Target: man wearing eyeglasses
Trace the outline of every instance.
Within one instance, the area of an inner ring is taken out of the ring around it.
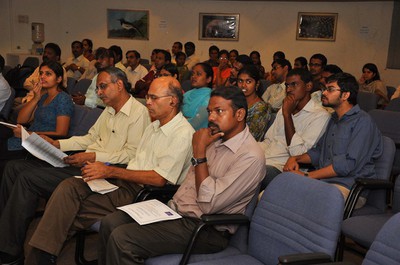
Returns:
[[[151,122],[146,108],[128,93],[126,74],[117,68],[107,68],[97,76],[97,92],[99,97],[107,106],[86,135],[82,136],[76,136],[62,140],[56,140],[43,136],[48,142],[63,151],[74,151],[87,150],[65,157],[64,162],[70,166],[62,168],[56,168],[43,161],[37,159],[17,160],[10,161],[5,169],[0,187],[0,232],[1,236],[0,245],[0,257],[2,264],[22,259],[25,234],[29,224],[35,214],[39,198],[48,199],[59,183],[70,177],[81,175],[81,168],[86,164],[96,163],[126,164],[136,156],[136,152],[145,129]],[[59,205],[59,210],[64,211],[69,203]],[[54,220],[59,220],[53,215]]]
[[[286,96],[286,92],[285,85],[286,77],[288,73],[292,68],[291,64],[288,60],[284,59],[277,59],[271,64],[272,68],[271,72],[276,83],[269,86],[262,96],[262,99],[267,103],[271,105],[273,113],[277,113],[281,107],[283,101]]]
[[[161,77],[153,80],[146,98],[146,106],[153,122],[146,128],[136,150],[136,156],[130,160],[126,169],[115,166],[110,166],[101,162],[88,162],[81,170],[82,179],[70,178],[62,182],[54,192],[47,203],[46,210],[29,244],[41,251],[39,265],[51,264],[59,254],[66,240],[78,230],[86,229],[106,215],[116,211],[116,207],[132,203],[141,189],[146,184],[162,187],[167,184],[181,184],[189,168],[192,155],[192,138],[194,130],[180,111],[183,96],[179,82],[171,77]],[[96,179],[106,179],[120,188],[105,194],[93,193],[86,183]],[[106,83],[98,83],[98,94],[106,102],[112,102],[112,92]]]
[[[287,75],[285,84],[286,88],[286,95],[283,101],[282,107],[278,112],[274,122],[265,135],[264,141],[260,143],[265,152],[266,166],[267,171],[266,176],[261,185],[263,190],[276,176],[282,172],[287,159],[291,156],[304,154],[313,146],[324,132],[330,117],[329,113],[318,103],[311,99],[312,81],[312,77],[310,73],[304,69],[292,69]]]
[[[348,197],[349,191],[354,183],[356,177],[372,178],[376,177],[374,164],[374,160],[378,158],[383,152],[383,146],[381,133],[369,115],[365,112],[361,110],[357,104],[358,84],[355,77],[347,73],[339,73],[327,78],[327,87],[323,90],[322,97],[322,102],[323,106],[333,108],[335,112],[333,113],[325,132],[316,145],[305,154],[290,157],[284,167],[284,171],[291,171],[312,178],[321,180],[335,185],[342,193],[345,199]],[[318,169],[314,171],[308,172],[303,172],[299,171],[299,163],[311,164]],[[361,198],[361,200],[356,207],[360,207],[365,203],[365,199]]]

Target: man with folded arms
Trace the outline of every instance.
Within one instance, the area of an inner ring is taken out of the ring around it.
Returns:
[[[64,158],[65,163],[71,166],[63,168],[54,168],[47,163],[38,159],[26,160],[12,160],[6,166],[2,180],[0,194],[0,232],[1,236],[0,245],[0,259],[3,264],[13,261],[22,259],[25,236],[30,221],[34,216],[40,197],[48,198],[61,181],[71,176],[80,175],[80,169],[84,164],[97,161],[115,164],[127,164],[129,160],[135,157],[137,148],[143,133],[150,121],[147,109],[127,93],[130,88],[125,73],[116,68],[108,68],[99,74],[97,82],[97,94],[107,106],[87,135],[72,137],[70,139],[54,141],[49,138],[45,138],[58,148],[64,151],[69,150],[87,150]]]
[[[176,220],[154,223],[142,226],[135,222],[124,212],[118,211],[106,217],[102,221],[100,232],[101,240],[99,257],[100,264],[143,264],[146,258],[171,253],[183,253],[194,229],[200,221],[201,214],[227,214],[244,213],[248,204],[257,191],[261,180],[265,174],[264,154],[246,126],[247,106],[246,98],[241,90],[237,87],[218,88],[212,92],[208,107],[209,119],[209,127],[198,130],[193,137],[193,153],[192,166],[187,175],[185,180],[168,205],[184,217]],[[194,251],[198,253],[209,253],[223,250],[228,244],[230,235],[235,232],[236,226],[220,226],[206,228],[201,232]]]
[[[54,192],[49,200],[44,214],[29,243],[32,246],[40,250],[39,264],[44,265],[54,263],[62,248],[65,241],[69,238],[78,230],[86,229],[106,215],[115,211],[117,207],[132,203],[144,184],[162,187],[168,183],[175,184],[180,184],[188,171],[192,154],[191,146],[194,130],[180,111],[183,95],[179,81],[171,77],[162,77],[153,80],[146,98],[146,104],[150,115],[153,121],[146,129],[137,149],[135,158],[130,160],[126,169],[113,166],[108,166],[100,162],[89,162],[82,169],[82,179],[70,178],[62,182]],[[86,182],[95,179],[105,179],[120,188],[104,195],[92,192]]]

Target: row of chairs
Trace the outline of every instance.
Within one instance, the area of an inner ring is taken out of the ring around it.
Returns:
[[[373,93],[359,91],[358,94],[357,99],[358,105],[359,103],[360,108],[367,112],[378,108],[378,104],[379,96]],[[400,111],[400,98],[395,98],[397,99],[390,100],[388,104],[385,108],[387,110],[396,111]]]

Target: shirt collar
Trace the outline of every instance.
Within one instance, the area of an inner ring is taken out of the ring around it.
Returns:
[[[119,112],[124,113],[127,117],[130,114],[133,103],[133,100],[131,95],[130,97],[127,101],[122,107]],[[115,115],[115,109],[111,108],[113,107],[108,106],[107,109],[108,113],[112,114],[110,115]]]
[[[159,120],[157,120],[151,123],[152,126],[154,131],[156,131],[160,130],[167,136],[169,136],[175,133],[175,129],[176,124],[180,123],[184,118],[181,112],[179,112],[174,118],[164,125],[160,127],[160,123]]]
[[[343,115],[341,119],[343,120],[344,119],[349,116],[355,115],[356,114],[360,112],[361,110],[358,104],[356,105],[355,105],[347,112]],[[332,115],[332,118],[336,121],[338,121],[338,116],[336,112],[335,111]]]
[[[215,142],[215,147],[217,148],[221,146],[225,146],[230,149],[233,153],[236,153],[241,146],[243,145],[244,141],[248,138],[250,133],[247,124],[245,128],[245,129],[233,137],[223,142],[222,139],[219,139],[219,140]]]

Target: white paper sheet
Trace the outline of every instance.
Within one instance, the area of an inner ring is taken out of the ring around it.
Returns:
[[[174,211],[169,207],[161,202],[155,199],[151,200],[145,201],[131,204],[120,207],[116,207],[125,212],[131,216],[135,221],[141,225],[144,225],[157,222],[168,220],[172,220],[182,218],[179,214]]]
[[[86,182],[92,191],[95,192],[102,194],[105,194],[113,191],[119,188],[118,186],[112,184],[105,179],[94,179],[87,182]],[[82,178],[82,176],[75,176],[75,178]]]
[[[4,122],[0,121],[0,124],[2,124],[8,127],[15,128],[17,127],[17,125]]]
[[[63,158],[67,156],[66,154],[46,141],[34,132],[30,135],[22,126],[21,134],[22,142],[22,146],[33,155],[38,158],[47,162],[55,167],[64,167],[68,165],[63,162]]]

